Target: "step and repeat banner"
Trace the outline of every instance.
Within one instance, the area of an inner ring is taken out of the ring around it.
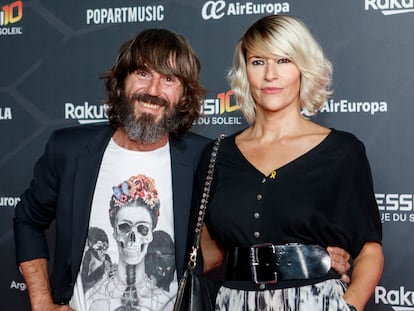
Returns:
[[[105,112],[101,104],[104,99],[103,81],[98,78],[114,63],[120,44],[143,29],[158,27],[168,28],[184,35],[195,49],[202,63],[202,81],[208,92],[203,105],[203,115],[194,125],[193,131],[214,138],[220,133],[231,134],[247,126],[237,107],[225,77],[231,64],[234,46],[247,27],[260,17],[270,14],[289,14],[303,19],[320,43],[334,66],[334,93],[314,121],[326,126],[355,133],[365,143],[373,173],[376,195],[383,224],[385,263],[384,273],[366,310],[414,310],[414,248],[413,244],[414,226],[414,138],[414,59],[414,0],[301,0],[279,1],[257,0],[247,1],[217,0],[140,0],[24,1],[0,0],[0,275],[0,310],[30,310],[25,283],[15,263],[12,219],[19,196],[29,184],[34,164],[43,150],[46,140],[53,129],[93,122],[106,122]],[[49,238],[53,243],[53,234],[49,232]]]

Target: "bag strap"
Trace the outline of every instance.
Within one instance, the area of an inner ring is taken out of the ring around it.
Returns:
[[[223,140],[225,136],[224,134],[220,134],[220,135],[216,140],[213,147],[211,154],[206,178],[205,179],[204,187],[199,208],[197,222],[195,230],[195,236],[190,255],[188,266],[190,269],[194,269],[196,266],[197,254],[199,247],[201,230],[204,220],[205,213],[213,177],[215,166],[216,159],[221,141]]]

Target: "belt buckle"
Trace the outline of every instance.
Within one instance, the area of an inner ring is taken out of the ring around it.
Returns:
[[[272,274],[273,272],[273,277],[271,279],[267,280],[260,280],[260,277],[257,269],[260,264],[259,257],[259,253],[261,249],[268,249],[272,254],[276,254],[276,249],[275,245],[269,243],[266,243],[262,244],[256,244],[250,247],[249,250],[250,260],[250,264],[252,276],[254,283],[259,284],[273,284],[277,283],[278,280],[276,271],[271,271]]]

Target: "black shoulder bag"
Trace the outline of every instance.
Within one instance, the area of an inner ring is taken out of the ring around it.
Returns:
[[[207,175],[205,181],[203,193],[201,200],[195,232],[195,237],[187,267],[179,282],[177,297],[174,306],[174,311],[212,311],[215,307],[216,296],[221,284],[220,281],[208,279],[202,275],[197,274],[195,270],[196,266],[197,256],[199,248],[201,228],[204,220],[205,212],[210,190],[211,182],[212,182],[216,159],[220,143],[224,136],[222,133],[216,140],[212,151]]]

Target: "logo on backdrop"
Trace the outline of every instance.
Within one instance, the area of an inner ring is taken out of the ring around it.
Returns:
[[[20,200],[20,197],[0,197],[0,207],[15,207]]]
[[[18,22],[21,21],[23,16],[23,5],[22,1],[16,1],[11,3],[10,3],[1,7],[0,16],[0,36],[9,35],[19,35],[23,34],[22,27],[13,26]]]
[[[375,290],[374,296],[376,305],[381,303],[385,305],[391,305],[391,308],[396,311],[405,311],[414,310],[414,292],[412,291],[406,290],[404,286],[400,286],[398,289],[388,290],[382,286],[377,286]]]
[[[240,108],[234,103],[233,96],[233,91],[229,90],[230,91],[219,93],[217,94],[216,98],[205,99],[202,106],[201,113],[201,117],[193,123],[196,125],[235,125],[242,124],[242,120],[240,116],[224,116],[225,113],[230,113],[238,110]]]
[[[414,12],[414,0],[385,0],[387,1],[381,0],[365,0],[365,11],[371,10],[380,11],[384,15],[394,15],[399,14],[410,13]]]
[[[11,107],[0,107],[0,121],[7,120],[12,120],[12,111]]]
[[[12,289],[21,291],[25,291],[27,288],[26,284],[23,282],[17,282],[13,280],[12,280],[10,285],[10,289]]]
[[[217,20],[222,18],[225,16],[258,15],[259,14],[270,14],[287,13],[291,10],[288,2],[262,3],[247,2],[243,3],[237,2],[227,2],[223,0],[211,0],[205,2],[202,8],[201,13],[203,20],[211,20],[209,19]]]
[[[384,193],[376,193],[375,195],[378,206],[380,213],[382,223],[389,222],[414,222],[414,212],[413,208],[414,196],[413,194],[406,194]]]
[[[104,8],[86,9],[86,24],[90,25],[91,24],[95,25],[98,24],[116,24],[131,23],[154,22],[164,21],[164,5],[154,5],[152,6],[142,6],[126,7]]]
[[[362,101],[364,100],[356,101],[351,101],[346,99],[342,99],[338,100],[331,99],[328,100],[320,111],[321,112],[329,112],[352,113],[350,112],[359,113],[368,113],[372,115],[378,112],[388,112],[388,105],[386,101]]]
[[[75,105],[72,103],[65,103],[65,120],[77,120],[81,124],[93,123],[102,122],[106,122],[108,121],[106,113],[107,105],[90,105],[86,100],[83,105]]]

